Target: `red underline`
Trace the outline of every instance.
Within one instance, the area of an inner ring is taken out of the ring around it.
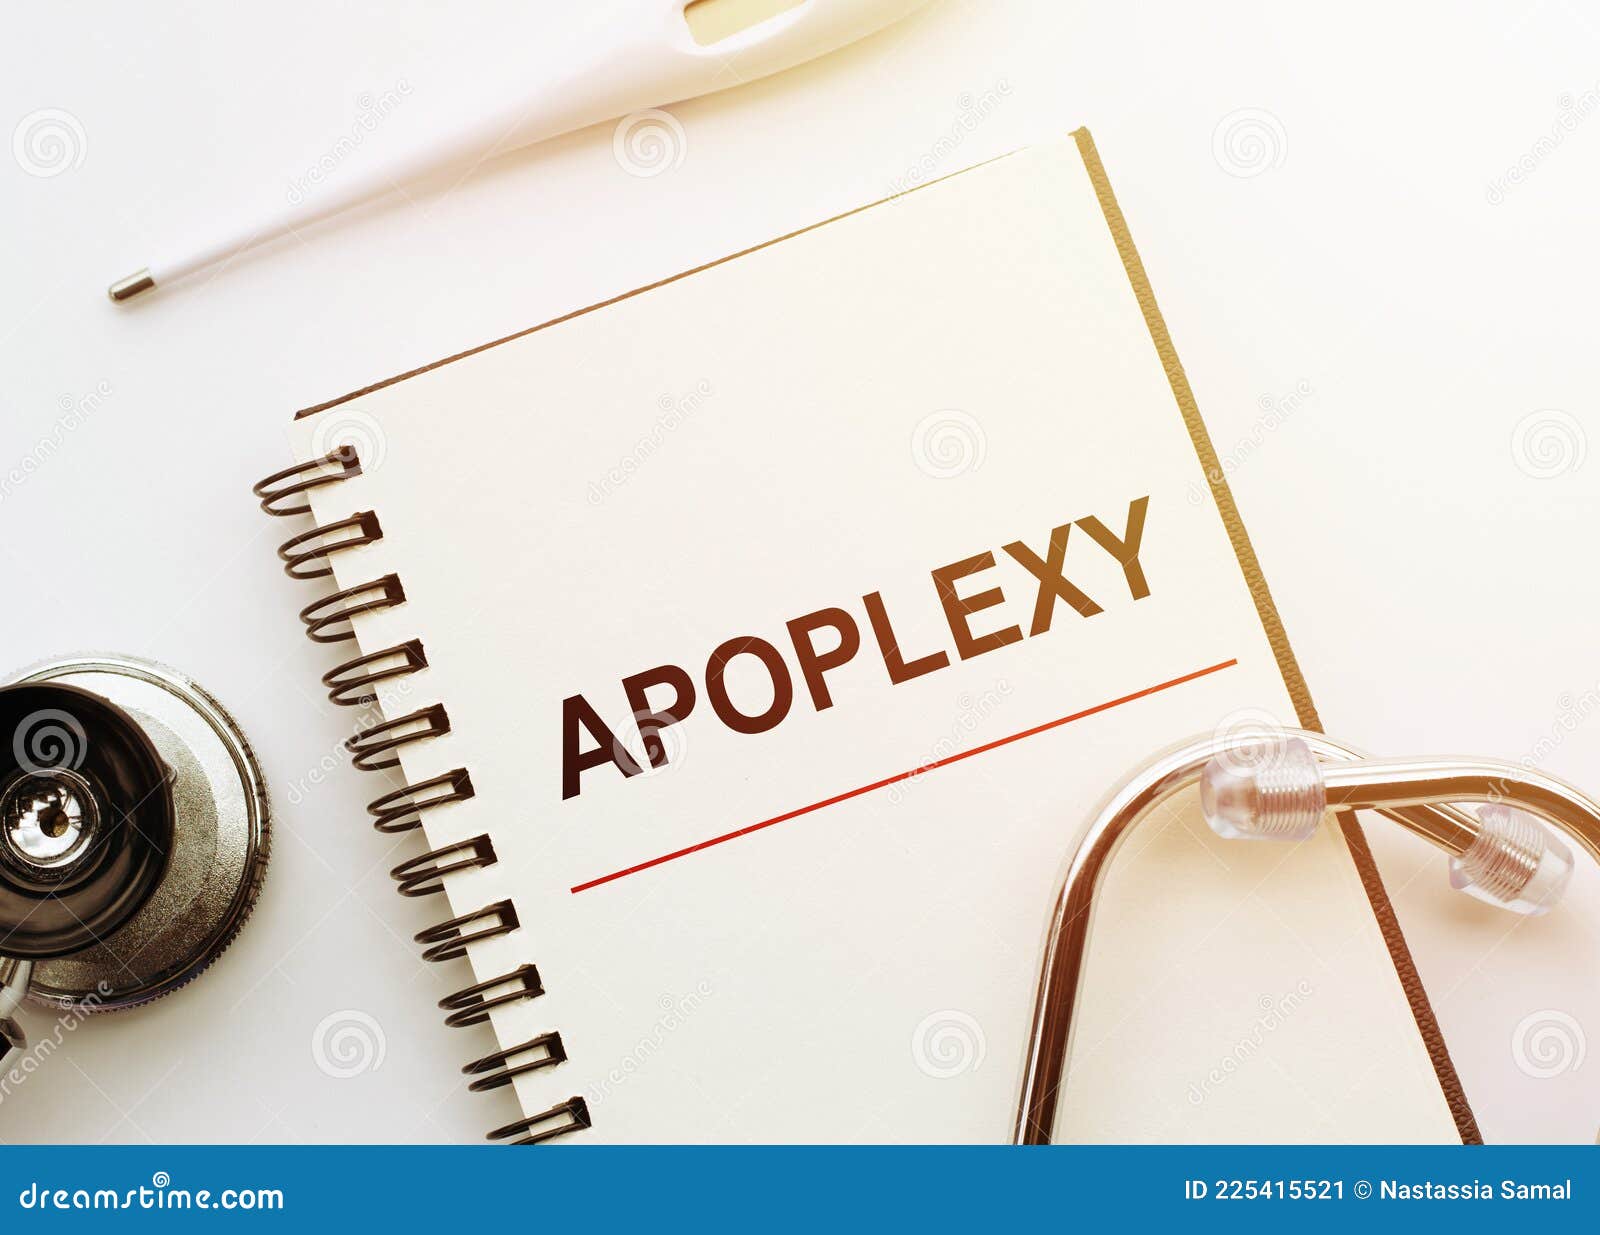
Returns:
[[[569,892],[576,894],[684,857],[941,768],[1210,675],[1238,665],[1237,658],[1227,660],[958,753],[842,793],[573,886]]]

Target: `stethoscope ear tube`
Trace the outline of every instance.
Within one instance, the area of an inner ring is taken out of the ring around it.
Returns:
[[[1134,773],[1096,812],[1070,861],[1057,898],[1045,944],[1014,1135],[1016,1144],[1048,1144],[1053,1134],[1100,884],[1122,842],[1160,803],[1198,786],[1208,822],[1222,837],[1298,841],[1314,832],[1328,809],[1372,809],[1450,854],[1452,884],[1480,898],[1520,913],[1545,913],[1565,889],[1572,870],[1571,852],[1541,824],[1561,829],[1600,862],[1600,805],[1566,782],[1507,762],[1475,759],[1372,760],[1322,734],[1287,728],[1267,737],[1206,735],[1171,748]],[[1481,804],[1476,814],[1461,809],[1463,803]]]

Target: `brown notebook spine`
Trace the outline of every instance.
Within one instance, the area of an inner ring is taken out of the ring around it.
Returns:
[[[361,475],[361,462],[355,446],[345,446],[329,454],[275,473],[252,486],[264,512],[275,517],[311,516],[310,494]],[[301,581],[332,577],[331,556],[384,539],[377,513],[362,510],[291,537],[277,549],[287,574]],[[377,706],[376,685],[422,672],[429,665],[422,640],[413,638],[395,646],[349,658],[322,675],[332,701],[342,706]],[[300,610],[307,637],[317,643],[354,641],[353,617],[404,604],[406,590],[397,575],[389,575],[329,593]],[[382,772],[399,766],[399,749],[448,734],[451,724],[444,704],[436,703],[395,718],[385,718],[358,730],[344,743],[357,769]],[[374,827],[385,834],[418,829],[425,812],[475,796],[469,770],[460,767],[382,794],[367,806]],[[502,900],[429,927],[414,936],[426,961],[443,962],[464,957],[473,943],[514,932],[520,924],[514,903]],[[439,1001],[447,1026],[462,1027],[484,1023],[491,1009],[539,997],[544,992],[537,968],[530,961],[504,974],[462,988]],[[419,854],[390,871],[402,896],[440,895],[447,874],[497,862],[490,836],[481,834]],[[472,1078],[467,1088],[480,1092],[509,1084],[515,1077],[562,1063],[567,1058],[559,1032],[550,1032],[467,1063],[461,1071]],[[530,1145],[559,1138],[592,1124],[586,1101],[574,1095],[547,1110],[490,1131],[487,1139]]]

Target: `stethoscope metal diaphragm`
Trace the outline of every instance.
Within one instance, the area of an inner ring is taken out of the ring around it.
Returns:
[[[134,1007],[170,993],[197,977],[230,945],[252,910],[264,877],[270,840],[268,799],[262,775],[245,737],[224,708],[194,682],[167,667],[127,656],[91,655],[41,663],[0,683],[0,710],[6,723],[5,773],[0,775],[0,954],[32,960],[28,996],[58,1008],[85,1011]]]

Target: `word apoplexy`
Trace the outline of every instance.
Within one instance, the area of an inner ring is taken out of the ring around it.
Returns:
[[[787,621],[787,654],[767,638],[745,633],[724,641],[712,651],[699,678],[677,664],[663,664],[623,678],[620,682],[652,769],[665,767],[670,759],[662,731],[689,718],[703,699],[720,722],[735,733],[754,735],[774,730],[790,713],[801,690],[818,713],[833,706],[827,674],[856,659],[870,639],[890,684],[896,686],[950,666],[953,656],[964,661],[1049,632],[1063,608],[1083,619],[1101,614],[1104,608],[1066,575],[1069,541],[1109,555],[1120,566],[1131,600],[1145,599],[1151,592],[1139,559],[1149,498],[1131,500],[1120,535],[1091,515],[1052,528],[1041,551],[1018,539],[999,548],[1031,575],[1034,593],[1028,621],[996,626],[997,615],[986,623],[974,618],[1006,603],[1000,586],[984,587],[978,577],[998,564],[994,551],[986,551],[931,570],[931,581],[950,633],[951,646],[909,655],[897,637],[881,591],[861,596],[859,613],[829,605]],[[563,800],[580,795],[583,772],[611,764],[626,778],[645,770],[585,696],[577,693],[563,702]],[[770,681],[770,702],[758,711],[743,710],[732,698],[727,681],[729,666],[747,656]]]

